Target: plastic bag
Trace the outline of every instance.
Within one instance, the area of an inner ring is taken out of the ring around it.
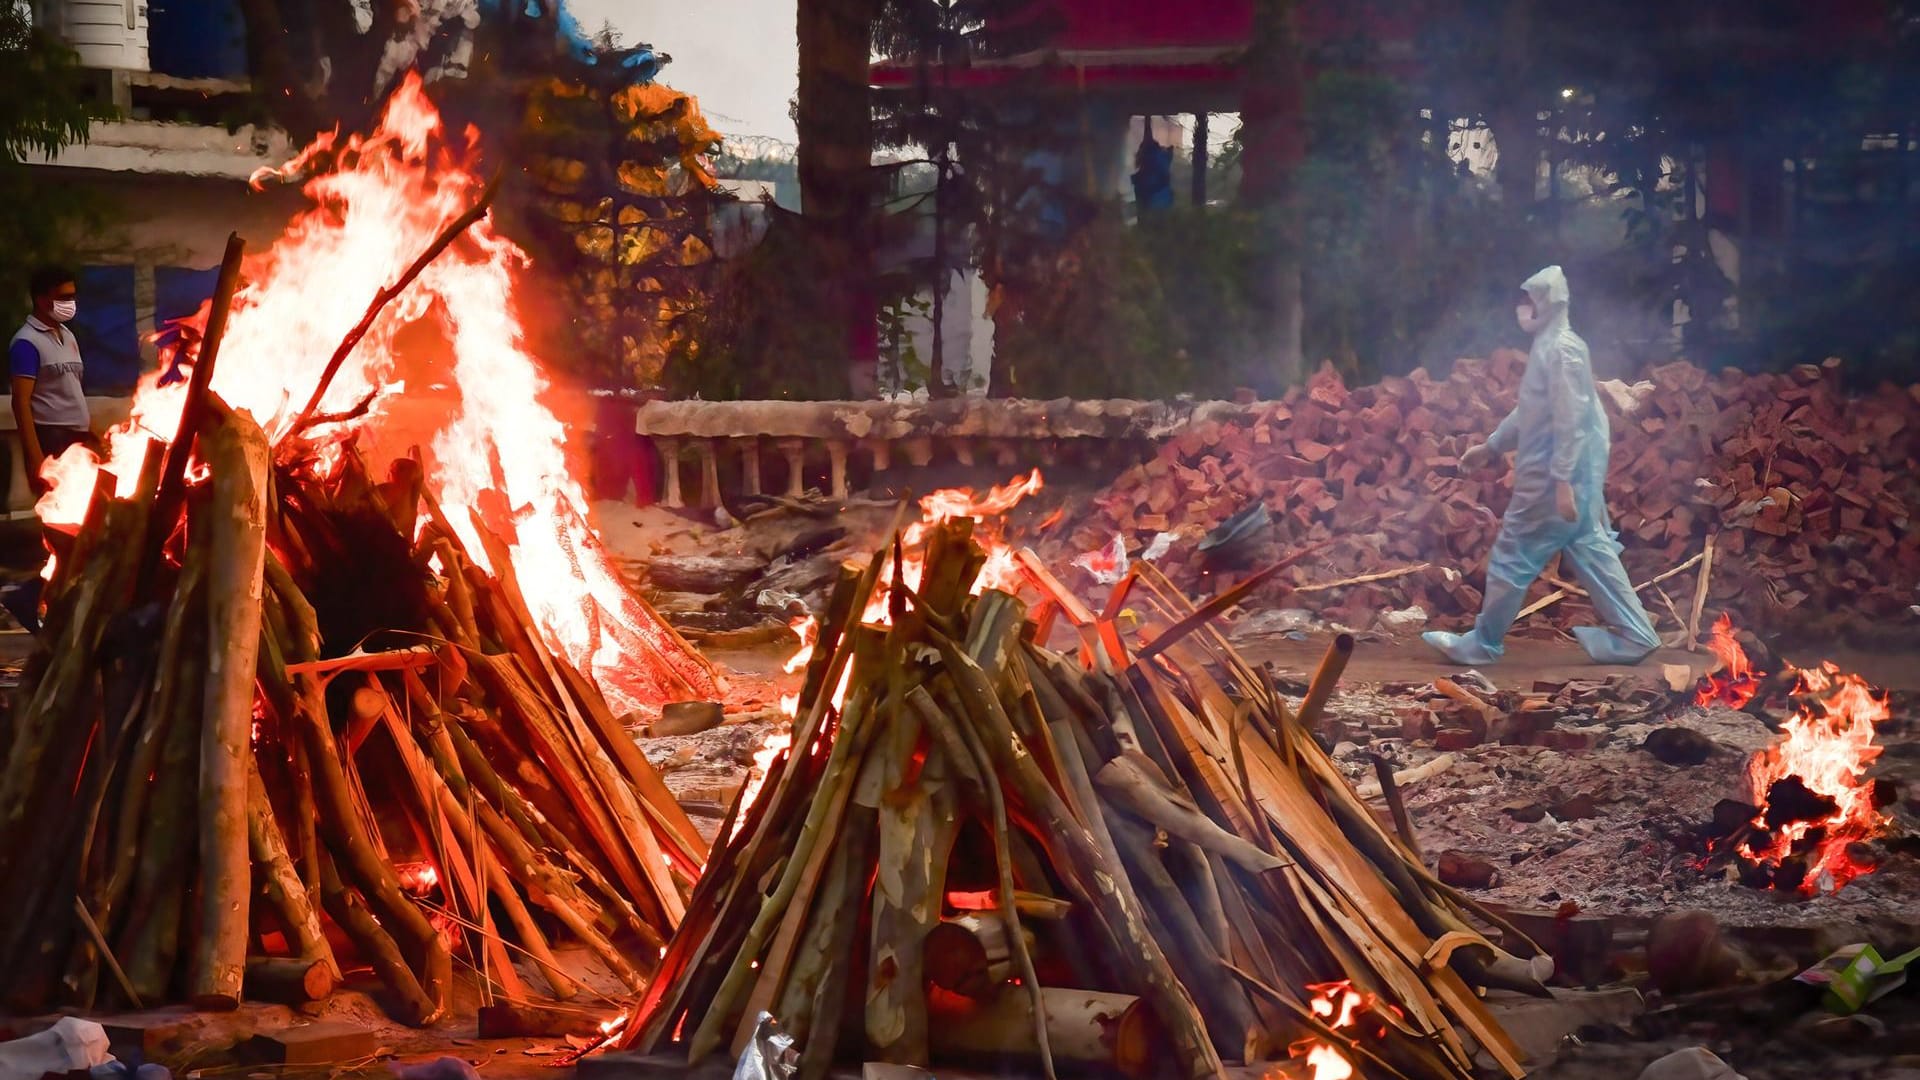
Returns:
[[[771,1014],[762,1010],[758,1017],[751,1040],[741,1055],[733,1074],[733,1080],[790,1080],[798,1073],[799,1055],[793,1048],[794,1040],[790,1034],[784,1032]]]
[[[46,1075],[90,1070],[111,1060],[108,1037],[103,1027],[95,1022],[74,1017],[63,1017],[46,1030],[34,1035],[0,1044],[0,1080],[39,1080]]]

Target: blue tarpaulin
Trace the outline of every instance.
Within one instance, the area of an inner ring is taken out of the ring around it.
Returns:
[[[131,391],[142,371],[134,301],[134,270],[133,266],[87,266],[80,271],[77,284],[80,301],[77,314],[72,324],[85,364],[83,383],[88,395],[110,395]]]

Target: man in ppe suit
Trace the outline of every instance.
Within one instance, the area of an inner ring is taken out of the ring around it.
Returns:
[[[1524,604],[1528,589],[1557,552],[1573,569],[1607,627],[1576,627],[1573,632],[1589,656],[1598,663],[1637,663],[1661,644],[1625,573],[1604,499],[1611,431],[1593,381],[1587,345],[1569,326],[1569,287],[1561,268],[1551,265],[1524,283],[1525,302],[1515,311],[1521,326],[1534,336],[1516,407],[1484,444],[1474,446],[1462,458],[1463,468],[1481,468],[1497,454],[1514,453],[1513,494],[1488,563],[1483,606],[1473,629],[1468,633],[1427,632],[1422,639],[1457,664],[1488,664],[1503,656],[1503,639]]]

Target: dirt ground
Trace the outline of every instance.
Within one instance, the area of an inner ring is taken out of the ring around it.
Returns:
[[[1445,853],[1486,862],[1494,872],[1475,898],[1514,910],[1606,917],[1629,943],[1655,917],[1682,909],[1710,912],[1742,948],[1743,966],[1732,982],[1690,994],[1660,994],[1630,959],[1608,976],[1647,993],[1644,1004],[1583,1023],[1580,1004],[1535,1025],[1529,1003],[1502,1003],[1522,1026],[1540,1026],[1545,1051],[1534,1075],[1545,1080],[1634,1080],[1646,1064],[1671,1049],[1705,1045],[1751,1080],[1802,1077],[1920,1080],[1920,994],[1908,987],[1871,1008],[1867,1019],[1835,1020],[1787,977],[1841,944],[1870,941],[1888,955],[1920,940],[1920,864],[1903,838],[1920,831],[1920,733],[1901,694],[1871,774],[1898,787],[1893,834],[1882,868],[1834,894],[1808,897],[1756,890],[1704,868],[1686,842],[1722,798],[1744,796],[1746,759],[1777,736],[1745,712],[1693,707],[1680,693],[1656,707],[1578,706],[1556,722],[1584,745],[1570,749],[1488,742],[1451,752],[1447,768],[1404,789],[1417,840],[1431,861]],[[699,640],[728,679],[727,724],[697,735],[639,740],[704,834],[714,838],[766,738],[782,726],[775,705],[798,681],[781,669],[798,642],[771,616],[754,628]],[[401,1065],[457,1056],[484,1076],[533,1077],[570,1049],[565,1039],[477,1041],[471,1013],[424,1033],[389,1025],[365,997],[346,994],[315,1017],[280,1010],[237,1014],[224,1023],[264,1030],[326,1018],[367,1027],[379,1053],[310,1070],[210,1066],[199,1075],[306,1076],[387,1075]],[[1436,677],[1457,674],[1409,634],[1398,640],[1363,635],[1327,714],[1356,734],[1329,747],[1356,785],[1372,779],[1375,753],[1397,770],[1416,769],[1444,756],[1431,740],[1380,734],[1399,711],[1422,699]],[[1712,662],[1705,652],[1666,651],[1632,669],[1593,666],[1571,641],[1517,637],[1503,662],[1479,672],[1497,689],[1516,692],[1579,680],[1663,685],[1670,664],[1703,676]],[[608,548],[633,570],[656,555],[768,554],[772,540],[662,511],[612,505],[599,508]],[[1852,653],[1811,642],[1775,646],[1796,664],[1829,659],[1889,690],[1920,691],[1920,655]],[[1271,663],[1287,684],[1303,685],[1326,651],[1325,634],[1242,634],[1229,627],[1248,660]],[[1689,727],[1713,746],[1697,765],[1666,765],[1642,746],[1659,727]],[[836,520],[849,529],[842,549],[857,553],[891,516],[891,506],[865,505]],[[32,643],[18,632],[0,632],[0,684],[10,678]],[[591,1004],[616,1012],[621,995],[610,992]]]

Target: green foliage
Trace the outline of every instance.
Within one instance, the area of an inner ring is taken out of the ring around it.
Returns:
[[[716,262],[707,301],[686,316],[676,336],[680,343],[665,365],[666,390],[678,396],[720,400],[747,399],[837,399],[848,395],[843,326],[831,316],[833,268],[821,265],[823,245],[813,244],[807,219],[770,208],[770,224],[762,241],[740,256]]]
[[[71,259],[78,253],[78,241],[101,226],[103,210],[84,188],[52,182],[43,167],[26,164],[86,138],[90,122],[110,114],[87,99],[82,72],[72,51],[29,20],[26,6],[0,0],[0,252],[0,318],[11,327],[27,310],[26,281],[35,265]]]

